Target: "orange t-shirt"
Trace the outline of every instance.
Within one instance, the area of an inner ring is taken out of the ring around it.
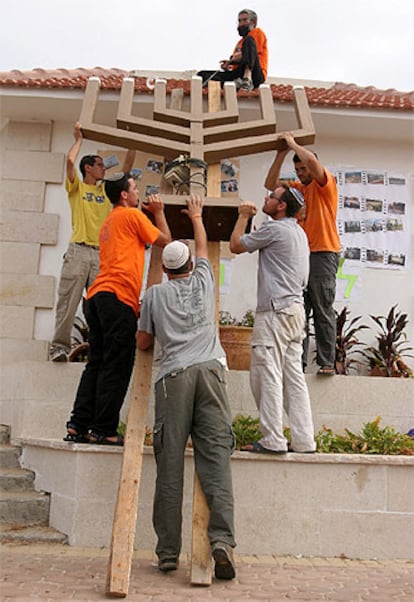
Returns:
[[[267,78],[268,64],[268,54],[267,39],[265,34],[262,29],[256,27],[250,31],[247,35],[253,37],[255,41],[259,60],[265,82]],[[236,54],[241,51],[242,44],[245,38],[243,36],[237,43],[234,50],[233,54]]]
[[[265,34],[262,29],[256,27],[247,34],[251,36],[255,39],[259,60],[264,78],[265,82],[267,78],[268,64],[268,54],[267,39]]]
[[[306,232],[311,252],[319,252],[323,251],[336,252],[340,251],[341,245],[336,224],[338,200],[338,195],[336,181],[332,173],[325,169],[325,173],[327,177],[327,183],[322,187],[314,178],[310,184],[304,185],[297,181],[289,181],[288,185],[301,191],[304,197],[306,208],[306,214],[305,219],[299,223]]]
[[[99,236],[100,254],[100,270],[94,282],[87,292],[87,300],[99,292],[111,292],[116,294],[118,300],[132,307],[137,316],[138,314],[139,295],[141,291],[145,256],[145,243],[153,244],[159,236],[160,232],[144,214],[141,210],[129,207],[117,206],[112,211],[102,225]]]

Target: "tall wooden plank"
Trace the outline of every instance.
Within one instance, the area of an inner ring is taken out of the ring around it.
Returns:
[[[194,471],[193,503],[192,532],[191,565],[191,571],[190,580],[193,585],[211,585],[212,579],[212,562],[211,549],[207,531],[210,513],[196,471]],[[216,282],[216,317],[218,320],[219,282],[220,242],[208,242],[208,248],[209,256]],[[209,166],[207,174],[207,195],[213,197],[219,197],[221,193],[220,179],[221,180],[220,164]],[[208,85],[209,99],[209,112],[216,112],[220,111],[220,102],[221,92],[220,83],[211,81]]]
[[[128,594],[132,558],[133,554],[142,466],[148,404],[152,381],[152,369],[153,355],[152,350],[144,351],[137,349],[126,428],[126,432],[117,501],[115,509],[110,552],[107,574],[106,595],[114,597],[124,597]],[[160,282],[162,278],[161,248],[153,246],[148,276],[147,287]]]
[[[110,553],[107,574],[106,595],[113,597],[125,597],[128,592],[135,536],[143,457],[143,453],[148,404],[152,382],[153,350],[141,351],[137,349],[127,422],[123,458],[121,470],[117,501],[115,510]],[[147,288],[162,281],[163,272],[162,267],[162,249],[153,245],[147,280]],[[177,109],[181,108],[183,97],[182,90],[176,90],[171,98],[171,107]],[[171,192],[169,186],[163,180],[161,191]]]

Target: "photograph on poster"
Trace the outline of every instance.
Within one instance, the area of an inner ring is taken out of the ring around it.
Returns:
[[[159,193],[159,189],[160,187],[155,185],[149,184],[147,184],[146,187],[145,191],[145,195],[146,197],[150,195],[157,194]]]
[[[383,230],[383,221],[379,219],[368,219],[370,220],[365,220],[365,231],[368,232],[379,232]]]
[[[111,168],[119,165],[119,161],[117,156],[115,154],[111,154],[104,158],[103,157],[103,161],[105,168],[109,170]]]
[[[226,159],[221,162],[221,172],[228,178],[234,178],[236,174],[239,170],[237,165],[229,159]]]
[[[366,211],[370,211],[381,212],[383,211],[383,201],[374,199],[369,199],[367,198],[365,203]]]
[[[393,176],[389,176],[389,177],[388,181],[389,185],[399,185],[399,186],[403,185],[405,186],[406,185],[406,181],[405,178],[401,177]]]
[[[345,184],[358,184],[362,183],[362,172],[360,171],[356,171],[352,172],[345,172],[345,178],[344,176]]]
[[[366,257],[368,262],[382,263],[384,259],[384,253],[382,250],[376,249],[367,249],[366,252]]]
[[[221,183],[221,192],[223,193],[236,192],[238,191],[238,183],[236,179],[230,179],[228,180],[222,180]]]
[[[132,177],[137,180],[141,180],[143,172],[141,168],[135,168],[135,167],[130,170],[130,172]]]
[[[344,256],[346,259],[359,260],[361,259],[361,249],[358,247],[346,247],[344,251]]]
[[[405,254],[401,253],[390,253],[388,256],[388,264],[402,266],[406,265],[405,264],[406,259]]]
[[[163,162],[152,159],[148,159],[146,166],[146,171],[154,173],[158,175],[162,174],[163,166]]]
[[[361,222],[359,221],[345,221],[345,231],[346,233],[350,233],[361,232]]]
[[[401,220],[397,218],[387,218],[385,226],[387,231],[389,232],[393,232],[402,231],[403,229],[403,224]]]
[[[384,173],[380,173],[368,172],[367,175],[367,180],[368,184],[380,185],[384,185],[385,180],[384,175]]]
[[[405,213],[405,203],[397,201],[391,201],[388,205],[388,213],[393,214],[404,215]]]
[[[345,196],[344,199],[344,208],[351,209],[360,209],[361,205],[360,203],[360,199],[357,197],[351,197]]]

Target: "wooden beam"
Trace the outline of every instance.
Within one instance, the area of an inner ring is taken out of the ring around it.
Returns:
[[[148,403],[152,382],[152,363],[153,355],[152,351],[143,351],[137,350],[134,373],[131,390],[121,471],[112,533],[110,555],[107,573],[106,593],[110,596],[117,597],[124,597],[128,594],[132,558],[133,554],[142,466]],[[161,251],[160,247],[152,247],[151,258],[147,282],[147,287],[160,282],[162,278]]]
[[[80,116],[79,121],[81,125],[91,123],[93,123],[94,119],[100,85],[100,79],[97,77],[90,77],[87,84],[84,95],[81,112]]]
[[[242,156],[259,153],[272,150],[281,150],[286,148],[286,143],[282,140],[277,140],[277,133],[271,134],[263,135],[258,139],[254,136],[247,137],[240,140],[218,142],[205,145],[204,156],[205,162],[210,165],[229,157],[234,156]],[[306,145],[313,144],[315,137],[315,133],[302,130],[293,130],[293,134],[296,142],[301,145]]]
[[[189,155],[190,149],[189,144],[185,144],[177,141],[169,141],[163,138],[149,136],[108,126],[84,122],[82,125],[82,132],[85,138],[108,144],[141,151],[163,156],[168,159],[174,159],[180,154]]]
[[[194,477],[193,504],[192,542],[191,555],[191,583],[195,585],[211,585],[212,579],[212,561],[211,548],[208,536],[208,526],[210,514],[196,471]],[[217,291],[219,283],[220,242],[208,242],[209,259],[216,279],[216,318],[218,318],[218,298]],[[219,197],[221,193],[221,176],[220,165],[213,165],[208,168],[207,181],[207,194]],[[209,82],[208,86],[209,98],[209,111],[218,111],[220,107],[220,82]]]
[[[152,384],[153,350],[144,351],[137,350],[127,422],[122,466],[112,534],[110,555],[107,573],[106,592],[108,596],[117,597],[125,597],[128,593],[136,526],[143,457],[142,455],[145,435],[148,401]],[[147,281],[147,288],[162,281],[163,272],[162,267],[162,249],[153,245],[151,253],[151,257]],[[171,105],[180,109],[183,95],[176,91],[171,95]],[[169,190],[168,186],[164,179],[162,186]]]

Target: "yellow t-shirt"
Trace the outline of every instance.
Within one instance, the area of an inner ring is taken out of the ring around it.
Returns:
[[[105,195],[103,183],[97,185],[85,184],[76,173],[74,183],[66,178],[65,186],[70,204],[72,213],[72,234],[70,242],[83,243],[94,246],[99,246],[99,232],[103,222],[109,214],[111,210],[111,204],[107,196]]]

